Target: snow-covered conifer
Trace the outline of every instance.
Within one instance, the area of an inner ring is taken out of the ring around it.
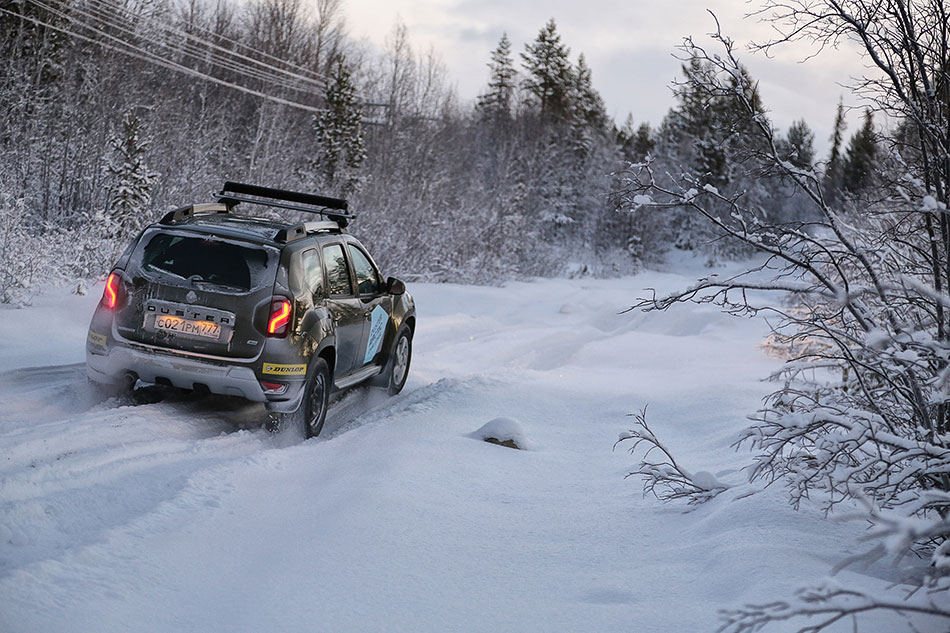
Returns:
[[[152,191],[159,178],[159,174],[151,170],[145,160],[151,140],[143,133],[141,121],[131,107],[124,113],[121,124],[121,129],[110,137],[111,155],[106,171],[113,181],[105,218],[111,225],[106,228],[107,234],[122,242],[138,231],[151,220],[151,211]]]
[[[874,161],[878,152],[876,136],[873,123],[873,113],[868,109],[865,113],[864,122],[862,126],[851,138],[846,154],[842,170],[843,184],[844,188],[852,193],[858,193],[869,185],[875,165]]]
[[[831,140],[832,145],[824,176],[823,184],[828,202],[834,206],[838,203],[843,186],[843,166],[842,147],[844,140],[844,135],[847,125],[843,101],[839,100],[836,112]]]
[[[476,107],[479,113],[488,120],[493,122],[506,121],[510,118],[513,103],[517,72],[511,54],[511,46],[507,33],[503,33],[498,45],[491,55],[491,59],[488,65],[490,72],[488,91],[478,97]]]
[[[814,134],[804,119],[800,119],[790,124],[785,141],[785,158],[793,165],[801,169],[807,170],[812,169],[814,161]]]
[[[523,87],[533,98],[542,117],[561,120],[568,116],[570,110],[572,89],[575,83],[573,67],[569,59],[570,49],[563,44],[553,17],[544,26],[533,43],[526,44],[525,50],[521,56],[526,75],[522,83]]]
[[[362,110],[351,75],[344,56],[338,56],[333,63],[333,69],[325,94],[325,109],[314,117],[317,148],[317,156],[314,165],[323,181],[342,195],[348,195],[359,189],[360,183],[359,170],[366,156],[362,126]]]

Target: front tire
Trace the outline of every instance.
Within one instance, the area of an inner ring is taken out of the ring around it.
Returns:
[[[395,395],[399,393],[405,385],[408,375],[411,362],[412,344],[411,330],[404,328],[399,333],[395,342],[389,363],[388,376],[388,391],[390,395]]]

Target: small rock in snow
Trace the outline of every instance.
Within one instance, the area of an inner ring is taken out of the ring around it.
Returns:
[[[485,424],[477,431],[472,436],[486,442],[517,449],[524,450],[528,448],[528,441],[521,425],[514,419],[504,417],[500,417],[492,420]]]

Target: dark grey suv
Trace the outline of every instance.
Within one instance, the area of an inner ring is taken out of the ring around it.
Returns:
[[[137,380],[240,397],[264,403],[274,419],[301,424],[307,437],[321,433],[331,392],[370,381],[397,394],[407,381],[416,318],[413,299],[397,278],[385,280],[365,248],[345,230],[351,216],[343,200],[228,181],[214,203],[181,207],[145,229],[123,253],[108,278],[104,293],[90,325],[86,346],[87,372],[90,380],[105,385],[132,386]],[[292,224],[235,214],[235,207],[242,202],[316,213],[324,220]]]

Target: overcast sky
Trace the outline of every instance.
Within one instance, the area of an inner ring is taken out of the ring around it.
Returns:
[[[503,32],[508,32],[517,65],[526,43],[532,41],[550,17],[555,18],[563,43],[570,48],[573,61],[583,52],[593,73],[593,82],[619,125],[631,112],[637,124],[644,121],[657,125],[673,103],[669,86],[680,74],[680,62],[672,56],[685,35],[702,36],[712,30],[715,24],[706,9],[716,12],[724,32],[740,44],[741,60],[751,69],[775,124],[783,130],[795,119],[805,118],[816,133],[816,145],[822,154],[827,151],[837,100],[843,96],[846,105],[861,105],[842,84],[863,71],[862,61],[853,53],[831,51],[804,63],[800,63],[810,52],[807,48],[786,46],[773,59],[744,51],[747,42],[767,39],[770,27],[743,16],[758,5],[756,0],[749,4],[741,0],[554,0],[539,3],[523,0],[343,0],[350,35],[381,47],[398,19],[406,24],[414,50],[421,51],[433,46],[446,65],[462,99],[471,100],[484,89],[488,79],[487,61]],[[856,113],[849,128],[849,134],[858,126]]]

